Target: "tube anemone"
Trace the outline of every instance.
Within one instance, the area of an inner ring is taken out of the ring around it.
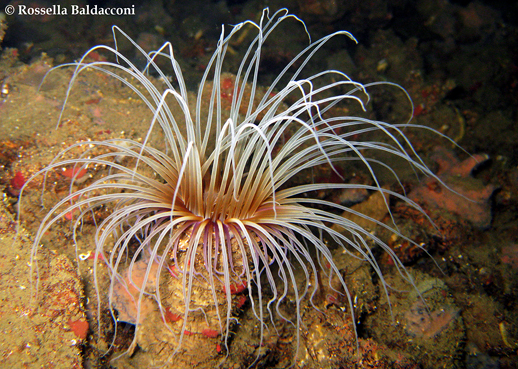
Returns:
[[[306,69],[314,54],[332,38],[345,37],[355,41],[351,34],[341,31],[312,42],[289,62],[266,90],[259,88],[262,48],[271,33],[288,18],[305,25],[301,20],[282,9],[271,15],[265,10],[259,23],[248,21],[233,26],[227,33],[223,31],[201,81],[194,105],[170,42],[148,55],[121,29],[113,27],[115,47],[100,45],[92,48],[77,62],[58,67],[74,67],[65,103],[78,76],[88,70],[101,72],[119,81],[137,94],[153,115],[147,135],[141,142],[123,139],[78,143],[65,150],[37,176],[66,165],[81,168],[94,165],[107,168],[88,185],[75,190],[52,207],[41,223],[34,240],[31,258],[35,266],[37,250],[46,231],[69,213],[77,214],[72,224],[75,239],[84,221],[102,207],[108,210],[107,216],[96,220],[93,277],[100,315],[102,298],[107,298],[112,317],[137,325],[132,347],[141,342],[139,334],[150,302],[154,303],[171,338],[171,354],[177,353],[187,334],[209,330],[229,340],[238,291],[248,295],[253,313],[258,320],[261,340],[268,325],[277,316],[286,318],[279,307],[289,299],[293,306],[298,350],[302,300],[307,298],[312,302],[321,282],[331,284],[331,277],[339,280],[353,316],[353,300],[326,240],[331,240],[351,257],[365,260],[377,275],[387,297],[389,289],[373,252],[374,245],[388,253],[404,279],[413,284],[412,279],[391,249],[379,238],[341,214],[345,212],[362,217],[403,237],[399,230],[339,204],[315,197],[316,190],[364,189],[394,197],[421,211],[418,205],[403,195],[383,188],[378,181],[376,169],[382,167],[397,175],[388,163],[375,159],[373,153],[381,153],[402,159],[417,172],[433,175],[417,155],[403,131],[404,127],[419,127],[408,123],[392,124],[360,117],[336,115],[339,105],[349,101],[364,109],[369,97],[366,89],[375,84],[362,85],[338,70],[326,70],[308,75]],[[231,100],[222,98],[225,62],[231,40],[245,26],[257,32],[232,79]],[[338,174],[337,166],[356,161],[371,177],[373,185],[317,182],[307,173],[326,166]],[[117,39],[126,38],[148,61],[143,71],[118,50]],[[111,53],[117,61],[87,61],[88,55],[96,50]],[[151,146],[150,141],[158,126],[163,133],[166,147],[159,149]],[[99,276],[103,267],[108,269],[110,284],[107,292],[101,290]],[[174,78],[169,78],[157,64],[159,59],[167,58]],[[159,87],[148,76],[149,72],[162,78],[165,88]],[[83,154],[73,159],[62,159],[78,148],[84,148]],[[367,139],[375,131],[384,136],[384,141]],[[330,282],[316,278],[325,269]],[[136,249],[129,246],[137,240]]]

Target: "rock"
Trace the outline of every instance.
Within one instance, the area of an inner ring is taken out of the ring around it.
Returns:
[[[432,158],[440,166],[436,176],[449,187],[447,189],[435,178],[429,177],[410,192],[409,198],[419,203],[426,209],[445,211],[468,221],[477,228],[486,229],[490,227],[492,218],[490,199],[497,188],[491,184],[486,185],[480,180],[473,177],[472,173],[475,168],[489,159],[486,155],[475,155],[463,161],[459,160],[452,152],[442,148],[437,148]]]
[[[21,226],[18,231],[18,236],[13,243],[17,230],[16,223],[2,202],[0,202],[0,266],[3,274],[0,280],[0,317],[0,340],[2,367],[19,368],[51,367],[82,368],[82,344],[87,337],[89,328],[83,305],[83,286],[77,274],[77,269],[65,255],[57,255],[45,248],[39,250],[37,255],[38,265],[39,287],[36,292],[36,270],[30,275],[30,250],[32,243],[27,232]]]

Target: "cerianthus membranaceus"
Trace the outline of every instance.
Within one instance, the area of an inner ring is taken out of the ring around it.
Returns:
[[[65,161],[60,154],[40,175],[65,165],[80,168],[96,165],[105,168],[103,175],[69,193],[46,214],[36,235],[32,252],[33,260],[46,231],[67,214],[75,214],[73,221],[74,236],[78,233],[83,222],[101,207],[106,210],[104,218],[96,219],[94,275],[95,290],[100,302],[104,297],[113,317],[137,325],[133,347],[138,343],[140,324],[146,312],[142,307],[152,301],[174,340],[170,353],[177,353],[190,333],[221,334],[227,344],[234,320],[238,291],[248,298],[262,336],[275,317],[286,318],[279,307],[290,299],[294,311],[292,322],[299,347],[302,300],[313,301],[320,286],[333,278],[340,282],[352,315],[353,298],[327,244],[331,242],[353,258],[361,258],[371,265],[387,297],[389,289],[372,248],[387,252],[403,278],[413,285],[412,279],[393,251],[376,235],[341,214],[347,212],[362,217],[403,237],[399,230],[344,206],[314,195],[319,191],[362,189],[393,197],[421,211],[418,205],[399,192],[383,188],[376,175],[379,168],[390,171],[397,178],[395,170],[372,154],[380,153],[402,159],[418,173],[433,175],[416,153],[403,129],[417,126],[406,122],[391,124],[362,117],[337,114],[343,104],[351,103],[364,110],[369,98],[367,89],[377,83],[362,85],[340,71],[330,70],[308,73],[307,67],[317,51],[335,37],[355,38],[347,32],[337,32],[312,42],[292,59],[267,88],[258,88],[263,44],[281,23],[290,19],[305,28],[304,23],[284,9],[272,14],[265,10],[259,24],[249,21],[238,24],[223,33],[200,81],[195,104],[189,96],[182,72],[169,42],[153,53],[146,53],[118,27],[113,28],[116,46],[95,46],[79,61],[64,66],[75,68],[67,93],[67,98],[78,76],[89,69],[106,74],[134,92],[153,114],[147,136],[141,140],[117,139],[79,143],[70,147],[65,153],[84,146],[83,155]],[[230,44],[244,26],[257,32],[234,75],[224,75]],[[340,166],[353,162],[371,176],[368,184],[326,181],[312,174],[324,167],[340,178]],[[117,40],[122,37],[130,41],[148,62],[140,69],[117,49]],[[110,280],[108,291],[100,290],[97,276],[101,267],[108,269]],[[86,61],[93,51],[111,52],[116,61]],[[158,129],[164,134],[165,146],[159,149],[150,145],[150,138]],[[164,57],[171,64],[171,78],[157,64]],[[160,77],[165,88],[157,87],[148,74]],[[120,296],[125,294],[132,308],[122,306]],[[221,96],[229,84],[234,88],[229,96]],[[378,140],[369,139],[374,132],[385,138]],[[173,280],[179,288],[173,292],[169,286]]]

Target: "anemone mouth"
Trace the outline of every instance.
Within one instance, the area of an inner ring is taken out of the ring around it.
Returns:
[[[292,324],[296,331],[298,351],[302,299],[309,296],[311,303],[321,282],[317,277],[324,262],[329,265],[325,274],[338,280],[353,316],[353,299],[326,242],[330,239],[350,257],[365,260],[376,274],[387,297],[389,289],[372,250],[374,244],[388,254],[404,279],[413,285],[412,279],[392,250],[377,236],[340,214],[344,212],[359,216],[408,240],[398,229],[339,204],[312,196],[316,190],[362,189],[381,193],[389,213],[388,195],[422,212],[418,205],[402,194],[383,188],[378,180],[376,168],[388,170],[398,182],[397,170],[370,154],[381,153],[401,159],[416,172],[434,176],[416,153],[403,131],[404,127],[418,127],[407,122],[392,124],[360,117],[337,115],[340,104],[352,102],[364,110],[368,95],[366,89],[377,84],[361,85],[340,71],[327,70],[301,78],[306,66],[317,51],[333,37],[344,36],[355,40],[348,32],[338,32],[311,43],[291,60],[267,89],[257,86],[263,44],[279,24],[290,18],[303,25],[300,20],[283,9],[271,15],[265,10],[258,24],[249,21],[233,26],[227,35],[223,32],[201,81],[195,103],[189,96],[170,42],[148,55],[121,30],[114,26],[115,48],[102,45],[90,49],[80,61],[66,66],[75,68],[64,104],[79,74],[91,69],[106,74],[132,90],[147,106],[153,115],[147,135],[141,142],[125,139],[78,143],[63,151],[51,164],[35,175],[45,175],[63,165],[83,166],[100,165],[106,168],[104,174],[86,186],[73,191],[53,207],[43,219],[35,238],[31,256],[35,262],[38,246],[46,231],[68,213],[76,212],[72,227],[75,241],[84,220],[99,207],[109,208],[108,216],[96,220],[93,277],[100,315],[103,294],[98,279],[100,266],[105,266],[109,275],[108,306],[112,314],[137,326],[133,346],[142,343],[148,302],[153,302],[159,317],[146,327],[161,321],[172,335],[170,355],[178,353],[186,333],[208,329],[228,339],[238,298],[236,290],[250,298],[253,315],[258,319],[262,341],[267,317],[280,316]],[[371,178],[372,184],[314,182],[292,185],[304,173],[325,166],[336,172],[339,165],[352,162],[361,165]],[[230,42],[246,23],[258,31],[233,77],[221,73]],[[117,50],[117,37],[125,37],[146,57],[147,65],[143,72]],[[87,54],[101,49],[114,55],[117,61],[85,62]],[[165,150],[154,149],[148,142],[158,125],[165,137]],[[289,289],[295,312],[293,321],[283,315],[279,306],[288,299]],[[169,61],[174,74],[175,85],[157,65],[159,56]],[[147,75],[150,69],[162,78],[166,88],[160,91]],[[87,147],[79,158],[65,160],[59,159],[77,147]],[[385,137],[385,141],[366,140],[373,131]],[[139,246],[129,254],[130,245],[136,238]],[[103,148],[99,155],[88,147]],[[263,293],[263,288],[270,290],[268,299]],[[229,88],[230,77],[231,94],[221,91]],[[183,316],[180,324],[173,316]],[[134,306],[126,309],[122,303]]]

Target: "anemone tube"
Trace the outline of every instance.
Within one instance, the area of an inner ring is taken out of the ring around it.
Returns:
[[[79,61],[53,68],[73,68],[60,120],[73,87],[80,74],[92,70],[106,74],[130,89],[142,100],[153,115],[146,137],[140,142],[129,139],[112,139],[77,143],[64,150],[32,179],[64,166],[83,168],[93,165],[106,166],[105,175],[97,177],[86,186],[73,189],[73,180],[68,195],[52,207],[43,219],[35,237],[31,256],[33,273],[37,272],[36,255],[44,234],[68,213],[75,212],[72,228],[75,240],[84,220],[100,207],[111,209],[109,215],[97,221],[93,273],[99,316],[103,294],[99,286],[99,269],[103,264],[109,271],[108,306],[115,320],[118,312],[115,294],[122,287],[127,292],[136,291],[133,303],[138,313],[133,318],[137,331],[132,346],[136,345],[143,304],[150,299],[156,303],[163,321],[177,342],[173,353],[178,352],[186,332],[205,325],[223,334],[227,342],[234,316],[235,286],[246,286],[253,313],[259,322],[261,342],[269,320],[273,323],[275,314],[289,321],[279,308],[292,290],[296,320],[290,321],[296,331],[298,352],[302,300],[307,297],[312,303],[319,286],[318,273],[326,269],[329,286],[332,278],[338,278],[348,301],[350,313],[354,315],[352,297],[326,243],[330,239],[352,258],[360,258],[370,264],[387,296],[389,289],[372,250],[374,244],[388,254],[402,277],[413,286],[412,279],[399,259],[385,243],[367,230],[338,214],[345,212],[362,217],[412,242],[397,229],[339,204],[312,196],[319,190],[365,189],[383,194],[388,209],[387,197],[392,196],[423,213],[420,207],[404,195],[381,187],[376,174],[376,167],[387,169],[399,180],[391,165],[371,157],[370,153],[379,152],[402,159],[418,173],[434,176],[415,151],[403,130],[407,128],[432,129],[409,123],[391,124],[362,117],[336,115],[334,108],[347,102],[358,104],[364,111],[369,98],[368,88],[382,83],[404,91],[413,110],[411,101],[403,88],[387,82],[362,85],[338,70],[325,70],[302,77],[315,53],[332,38],[343,37],[356,41],[349,32],[339,31],[312,42],[289,62],[265,91],[259,89],[259,76],[263,46],[273,31],[284,21],[292,19],[307,31],[303,22],[283,9],[271,14],[265,9],[259,22],[246,21],[231,27],[227,34],[223,31],[201,80],[194,106],[190,101],[183,75],[170,43],[148,54],[119,28],[113,27],[115,46],[98,45],[87,51]],[[291,184],[305,173],[327,166],[337,173],[336,166],[348,162],[360,163],[374,184],[322,183]],[[224,67],[231,40],[245,26],[257,31],[235,73],[230,108],[225,110],[221,92]],[[172,305],[168,298],[173,293],[164,286],[163,279],[179,281],[182,307],[176,310],[183,317],[182,324],[167,322],[166,316]],[[148,61],[143,71],[118,50],[118,36],[127,39]],[[158,126],[165,137],[165,149],[157,149],[148,144]],[[117,61],[86,61],[92,51],[112,54]],[[160,57],[169,61],[173,74],[172,79],[157,65]],[[133,275],[142,259],[145,263],[142,281],[135,281]],[[88,147],[78,158],[63,160],[64,156],[81,147]],[[374,132],[384,135],[384,141],[360,140]],[[149,73],[159,76],[166,89],[159,87],[148,77]],[[136,238],[140,244],[126,262],[130,244]],[[305,280],[302,288],[298,287],[296,269],[303,273]]]

